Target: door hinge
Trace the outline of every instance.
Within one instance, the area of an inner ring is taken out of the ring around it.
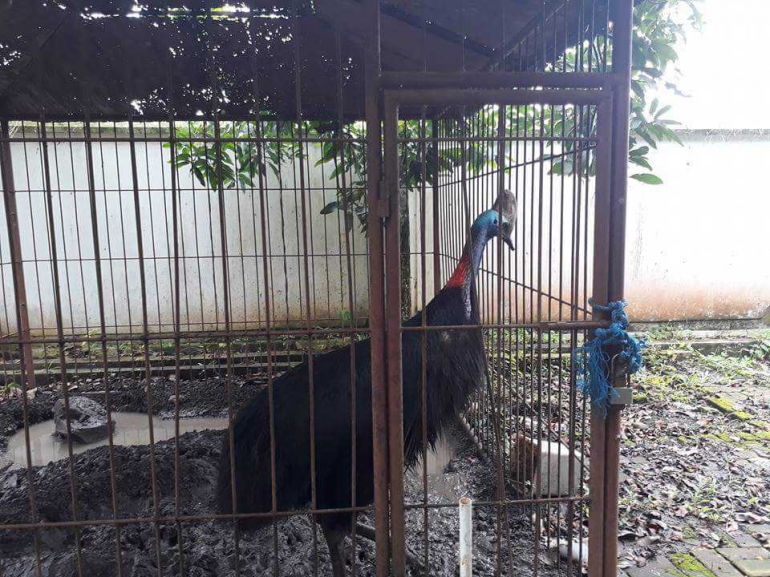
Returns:
[[[383,194],[386,188],[385,181],[383,180],[379,182],[378,197],[375,208],[375,214],[380,218],[386,219],[390,217],[390,200],[388,196]]]

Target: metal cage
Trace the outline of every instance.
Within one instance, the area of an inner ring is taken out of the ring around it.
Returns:
[[[0,234],[3,424],[19,433],[0,438],[0,474],[8,490],[0,494],[0,575],[83,575],[330,575],[329,552],[316,525],[327,516],[344,515],[373,525],[372,543],[351,530],[346,569],[351,575],[454,575],[457,567],[457,497],[473,497],[477,574],[616,575],[620,404],[599,415],[576,390],[575,354],[593,330],[608,323],[587,304],[622,299],[632,0],[529,0],[465,2],[245,2],[237,4],[59,0],[1,7],[0,148],[4,214]],[[419,335],[423,423],[427,422],[427,334],[482,331],[487,374],[446,432],[456,443],[454,486],[436,489],[437,469],[425,426],[418,465],[405,472],[404,334]],[[239,512],[233,483],[233,513],[216,512],[211,497],[221,437],[234,450],[238,409],[259,394],[269,395],[272,505],[267,512]],[[479,325],[452,326],[405,323],[442,290],[460,261],[475,216],[489,208],[502,189],[516,196],[514,251],[492,241],[472,282],[478,298]],[[308,435],[307,506],[284,509],[278,502],[273,396],[276,380],[295,366],[307,368],[309,404],[295,418],[308,420]],[[354,388],[335,414],[345,432],[318,435],[318,397],[325,393],[313,370],[326,351],[347,347],[351,382],[365,365],[372,398],[362,416]],[[350,468],[333,472],[352,487],[344,506],[319,506],[319,448],[338,442],[345,439]],[[71,405],[77,396],[99,401],[106,411],[107,446],[86,451],[74,441]],[[60,400],[64,441],[54,456],[43,451],[39,427],[51,417]],[[120,436],[125,412],[138,412],[148,439],[134,446]],[[271,529],[244,533],[238,521],[271,518]],[[372,502],[357,501],[356,485],[371,477]],[[221,418],[201,425],[225,431],[197,431],[191,415]],[[371,435],[359,428],[361,418],[371,418]]]

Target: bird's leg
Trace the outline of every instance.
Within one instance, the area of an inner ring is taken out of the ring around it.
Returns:
[[[344,545],[345,531],[337,528],[327,528],[322,526],[323,531],[327,543],[330,555],[332,568],[332,573],[333,577],[345,577],[344,560]]]
[[[374,542],[375,540],[375,528],[360,522],[356,523],[356,533],[360,536]],[[407,563],[414,568],[422,571],[423,567],[423,563],[417,556],[413,554],[406,548],[405,553]]]

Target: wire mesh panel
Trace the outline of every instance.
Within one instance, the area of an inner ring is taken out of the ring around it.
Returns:
[[[442,549],[448,529],[458,538],[457,500],[464,495],[474,498],[474,528],[484,545],[474,548],[474,569],[482,574],[541,573],[580,573],[586,561],[590,410],[576,391],[575,354],[594,322],[586,301],[606,279],[606,272],[593,261],[606,259],[606,226],[597,221],[597,211],[607,214],[609,99],[600,92],[475,90],[412,90],[390,92],[386,100],[386,158],[388,190],[397,182],[408,219],[400,218],[402,250],[408,253],[412,316],[401,324],[404,464],[413,471],[403,487],[405,562],[414,574],[434,574],[454,567],[457,548]],[[394,109],[424,102],[422,119],[399,121]],[[456,474],[449,486],[436,463],[436,447]],[[445,104],[441,118],[428,120],[427,111]],[[415,159],[422,172],[414,174],[411,159]],[[401,445],[391,429],[391,444]]]
[[[3,441],[2,472],[9,488],[0,499],[0,573],[12,575],[265,574],[330,575],[343,559],[340,543],[347,538],[346,561],[354,574],[372,567],[373,442],[366,186],[367,133],[360,109],[363,85],[352,74],[361,64],[361,48],[299,5],[261,10],[136,7],[130,14],[72,13],[61,30],[75,45],[71,74],[84,88],[70,118],[43,99],[36,120],[2,121],[4,213],[0,234],[0,278],[3,295],[3,422],[21,430]],[[176,37],[168,49],[148,55],[146,74],[134,62],[106,64],[126,84],[117,113],[99,114],[92,108],[83,61],[105,65],[104,36],[128,18],[128,32],[162,43]],[[40,92],[56,83],[36,60]],[[248,84],[235,82],[234,62],[248,70]],[[369,539],[361,544],[355,522],[366,522]],[[192,52],[201,68],[184,70]],[[328,95],[324,101],[308,97],[315,89]]]

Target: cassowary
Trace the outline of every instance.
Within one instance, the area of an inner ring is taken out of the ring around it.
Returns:
[[[349,508],[351,501],[351,346],[315,356],[312,364],[314,388],[316,504],[319,509]],[[278,511],[302,510],[311,503],[309,364],[303,363],[281,375],[273,383],[275,469]],[[426,331],[427,347],[427,442],[433,446],[444,426],[452,422],[464,407],[469,397],[484,381],[486,360],[481,331],[477,329]],[[511,238],[515,209],[515,197],[504,190],[491,210],[484,211],[473,223],[462,257],[450,279],[425,309],[406,322],[405,326],[421,326],[423,313],[429,326],[478,325],[479,317],[474,281],[487,243],[497,235],[513,249]],[[234,423],[234,460],[237,509],[239,513],[272,511],[271,442],[268,391],[263,391],[239,411]],[[356,506],[373,503],[374,482],[370,361],[370,341],[355,342],[356,464]],[[414,466],[423,450],[422,403],[422,335],[415,331],[404,331],[402,335],[404,452],[406,467]],[[334,577],[344,577],[344,537],[351,529],[351,514],[322,514],[318,518],[329,547]],[[222,452],[217,489],[218,506],[221,513],[232,513],[232,494],[229,438],[226,434]],[[271,523],[267,517],[240,519],[241,528],[256,528]],[[371,538],[371,530],[361,533]]]

